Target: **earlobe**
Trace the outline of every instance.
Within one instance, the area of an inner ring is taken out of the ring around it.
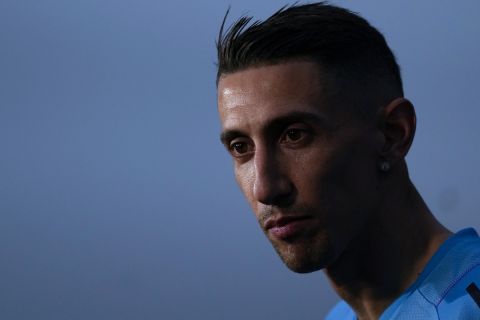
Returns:
[[[384,160],[385,161],[380,161],[379,166],[379,168],[381,171],[386,173],[387,172],[390,170],[390,163],[388,161]]]
[[[414,137],[416,126],[416,119],[415,110],[411,102],[404,98],[397,98],[388,104],[387,106],[380,110],[380,130],[384,138],[381,150],[381,158],[389,163],[393,166],[398,160],[402,160],[408,152]]]

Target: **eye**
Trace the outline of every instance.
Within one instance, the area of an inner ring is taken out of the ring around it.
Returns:
[[[292,144],[296,144],[300,143],[307,142],[311,136],[310,132],[308,129],[302,128],[287,128],[289,129],[285,130],[280,140],[281,143]]]
[[[288,129],[285,134],[285,140],[294,141],[296,141],[301,140],[305,133],[303,130],[299,129]]]
[[[231,149],[235,152],[239,154],[242,154],[247,152],[247,148],[246,143],[238,142],[236,142],[231,145]]]
[[[239,140],[235,141],[232,141],[229,145],[229,150],[232,155],[232,156],[237,157],[243,156],[251,151],[251,147],[248,142],[242,141],[237,141]]]

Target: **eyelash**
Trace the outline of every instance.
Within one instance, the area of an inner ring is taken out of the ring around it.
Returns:
[[[286,132],[282,135],[282,139],[280,140],[286,140],[288,137],[293,142],[297,141],[303,138],[302,137],[302,136],[294,138],[291,137],[291,134],[297,134],[304,135],[307,133],[306,130],[302,129],[294,128],[290,128],[285,131]]]
[[[307,138],[308,138],[311,133],[309,130],[301,128],[291,127],[285,130],[282,134],[279,142],[283,144],[288,144],[294,146],[299,144],[308,142]],[[235,139],[230,142],[228,147],[229,151],[233,156],[238,158],[243,157],[247,155],[252,152],[254,148],[251,146],[251,142],[239,140]],[[292,139],[291,134],[301,135]],[[247,148],[239,153],[238,148]]]
[[[249,143],[245,141],[232,141],[229,145],[229,150],[233,157],[240,157],[246,155],[250,151],[252,150],[248,150],[249,146]],[[246,147],[248,149],[243,152],[238,152],[236,148],[236,146],[242,147]]]

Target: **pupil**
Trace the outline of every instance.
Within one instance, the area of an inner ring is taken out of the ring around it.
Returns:
[[[299,139],[299,135],[300,135],[298,131],[294,130],[291,130],[288,134],[288,135],[291,140],[295,140]]]
[[[235,145],[234,143],[234,148],[237,152],[242,153],[243,153],[245,148],[244,144],[240,143],[236,143]]]

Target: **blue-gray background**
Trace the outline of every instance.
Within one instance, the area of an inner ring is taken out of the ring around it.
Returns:
[[[214,39],[226,8],[232,4],[231,19],[245,12],[263,18],[287,2],[279,1],[228,0],[215,1],[91,0],[73,1],[51,0],[0,0],[0,319],[320,319],[337,299],[321,272],[298,276],[285,268],[267,243],[234,182],[229,158],[218,142],[219,125],[216,110]],[[480,22],[478,1],[397,1],[333,1],[361,13],[385,34],[402,67],[407,96],[416,104],[418,116],[418,133],[408,160],[413,180],[438,218],[454,231],[466,226],[480,227],[478,208],[480,172],[479,127]]]

